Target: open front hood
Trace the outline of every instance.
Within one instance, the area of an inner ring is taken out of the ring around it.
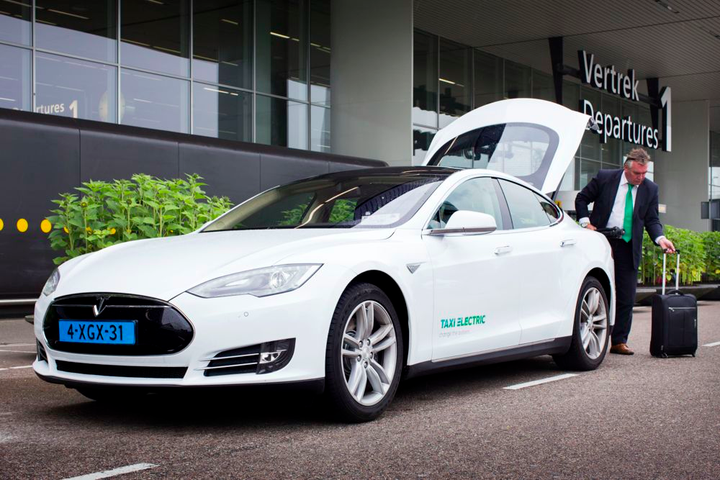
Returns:
[[[203,233],[123,243],[70,261],[60,267],[61,279],[55,293],[56,297],[79,293],[102,292],[142,295],[167,300],[201,283],[221,276],[256,268],[271,266],[298,251],[320,251],[334,245],[385,239],[394,232],[390,229],[359,229],[317,229],[255,230]]]
[[[511,174],[531,184],[543,192],[548,193],[557,189],[568,167],[573,160],[589,120],[589,116],[569,109],[559,104],[537,99],[512,99],[497,102],[478,108],[464,115],[437,133],[431,144],[423,165],[437,165],[441,157],[450,149],[458,144],[458,138],[468,133],[477,131],[478,139],[483,127],[512,124],[525,124],[535,125],[552,131],[554,153],[547,155],[540,165],[529,175],[519,175],[504,165],[512,165],[512,159],[481,167]],[[526,142],[530,143],[532,139],[527,137]],[[548,153],[553,149],[549,148]]]

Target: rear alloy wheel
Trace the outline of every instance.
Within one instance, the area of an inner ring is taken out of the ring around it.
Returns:
[[[349,288],[342,296],[335,311],[330,330],[326,355],[326,367],[328,395],[338,414],[347,421],[358,422],[373,420],[385,410],[394,396],[398,386],[402,364],[403,343],[399,322],[391,301],[378,287],[370,284],[358,284]]]
[[[576,307],[575,319],[571,346],[567,353],[553,356],[556,363],[562,368],[583,371],[596,369],[602,362],[607,352],[609,327],[608,303],[604,289],[599,281],[593,277],[587,277],[582,286]]]

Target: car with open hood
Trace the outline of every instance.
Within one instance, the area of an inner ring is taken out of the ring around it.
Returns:
[[[392,401],[401,379],[455,367],[550,354],[561,368],[584,370],[598,368],[605,355],[614,312],[613,263],[608,243],[602,235],[581,228],[544,194],[555,190],[584,133],[589,117],[546,101],[523,99],[497,102],[468,113],[435,135],[425,165],[355,170],[323,175],[270,189],[244,202],[191,235],[129,242],[70,260],[52,273],[35,308],[37,349],[34,371],[44,380],[72,387],[91,399],[119,401],[168,388],[257,385],[310,385],[324,391],[335,410],[348,421],[368,421],[380,415]]]

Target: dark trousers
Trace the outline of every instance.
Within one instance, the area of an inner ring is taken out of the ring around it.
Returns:
[[[616,317],[611,340],[613,345],[627,342],[631,327],[632,321],[632,313],[634,304],[637,285],[637,270],[633,266],[632,244],[621,239],[611,239],[609,241],[613,252],[615,267],[616,305]]]

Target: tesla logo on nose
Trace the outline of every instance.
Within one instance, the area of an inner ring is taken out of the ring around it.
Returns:
[[[108,299],[108,297],[99,297],[98,300],[97,304],[93,305],[93,313],[95,317],[98,317],[104,310],[106,306],[106,302]]]

